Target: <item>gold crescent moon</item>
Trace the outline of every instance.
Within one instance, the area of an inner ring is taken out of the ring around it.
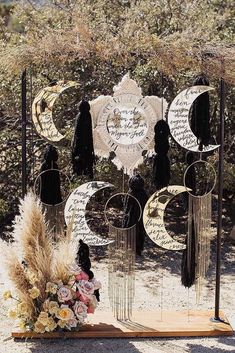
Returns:
[[[182,250],[186,248],[185,244],[180,243],[172,238],[166,230],[164,223],[164,212],[167,205],[172,198],[177,195],[191,189],[187,189],[183,186],[175,185],[171,185],[156,192],[150,197],[145,206],[143,213],[143,221],[145,229],[147,234],[151,239],[154,242],[159,246],[166,249],[171,250]]]
[[[46,87],[41,90],[36,96],[33,102],[32,107],[32,119],[36,130],[41,137],[49,142],[58,142],[64,139],[66,137],[60,133],[56,127],[53,120],[53,106],[56,100],[60,94],[69,88],[78,86],[78,83],[73,81],[59,81],[56,85]]]

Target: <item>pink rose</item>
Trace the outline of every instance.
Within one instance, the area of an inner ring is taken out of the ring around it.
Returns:
[[[89,314],[93,314],[95,309],[93,306],[88,306],[87,313]]]
[[[64,286],[61,286],[57,292],[59,302],[63,303],[71,300],[73,296],[72,297],[72,293],[70,289]]]
[[[86,296],[82,294],[80,294],[79,299],[79,300],[85,304],[86,306],[89,302],[89,298]]]
[[[80,273],[75,276],[76,281],[85,280],[89,281],[87,280],[89,280],[89,276],[83,271],[80,272]]]

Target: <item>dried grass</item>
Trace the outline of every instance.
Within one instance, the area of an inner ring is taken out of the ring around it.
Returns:
[[[29,192],[20,204],[20,216],[17,216],[15,221],[13,235],[15,240],[19,243],[23,257],[25,263],[28,271],[37,277],[37,286],[41,293],[40,298],[43,302],[45,298],[45,288],[47,282],[53,281],[52,260],[52,241],[47,229],[45,222],[45,219],[40,202],[32,192]],[[25,276],[22,280],[27,281]],[[25,287],[28,284],[25,282]]]
[[[69,268],[75,261],[77,249],[77,244],[73,241],[72,236],[72,222],[71,222],[67,229],[66,235],[65,238],[61,239],[57,245],[54,249],[53,257],[54,267],[54,275],[56,280],[62,280],[65,285],[69,282],[70,278],[69,272]]]
[[[18,296],[21,301],[27,304],[27,311],[28,315],[31,319],[35,316],[36,310],[35,305],[31,297],[30,296],[29,291],[32,287],[24,267],[23,266],[15,253],[13,253],[9,245],[9,250],[6,254],[6,265],[8,274],[8,278],[11,280],[18,292]]]
[[[60,238],[58,243],[54,244],[51,236],[46,226],[45,219],[40,202],[32,192],[29,192],[20,203],[20,215],[15,218],[13,235],[15,242],[10,244],[2,243],[1,251],[4,259],[3,263],[9,280],[14,284],[14,297],[17,297],[27,305],[27,314],[30,319],[34,319],[40,310],[41,306],[46,299],[47,295],[45,291],[47,282],[61,281],[65,284],[69,282],[70,278],[69,268],[75,261],[77,245],[73,242],[72,235],[72,223],[67,229],[66,236]],[[35,285],[39,290],[40,296],[33,300],[30,296],[29,290]]]

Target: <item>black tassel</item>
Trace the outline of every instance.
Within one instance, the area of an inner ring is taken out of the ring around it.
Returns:
[[[182,260],[181,267],[181,282],[186,288],[190,288],[195,282],[195,273],[196,269],[195,256],[195,238],[194,223],[192,220],[191,244],[190,250],[191,248],[190,254],[188,254],[188,250],[187,248],[183,250]],[[187,236],[186,238],[186,244],[187,242]]]
[[[123,227],[126,228],[130,227],[136,224],[136,252],[139,256],[143,250],[146,233],[143,223],[143,219],[142,214],[139,222],[138,222],[140,215],[140,211],[138,205],[130,198],[125,206],[125,210],[124,211],[126,216],[124,219]],[[139,175],[141,174],[137,174],[130,178],[129,183],[129,188],[128,193],[136,198],[139,202],[141,206],[142,212],[148,199],[148,196],[144,188],[144,179]]]
[[[153,181],[156,188],[158,190],[169,185],[170,177],[170,163],[167,154],[169,150],[169,144],[168,137],[170,134],[170,130],[168,124],[163,120],[161,120],[156,123],[155,128],[155,149],[156,155],[154,156],[153,171]]]
[[[194,194],[195,194],[196,188],[196,180],[195,169],[193,163],[195,160],[193,152],[190,151],[186,153],[186,162],[188,166],[192,165],[189,169],[188,170],[185,177],[185,183],[186,187],[191,189],[192,190],[191,193]]]
[[[89,280],[92,280],[94,277],[94,275],[92,271],[90,270],[91,266],[91,262],[89,256],[89,246],[80,239],[79,242],[79,248],[77,254],[76,260],[79,265],[84,272],[89,276]],[[100,296],[99,291],[98,289],[94,291],[94,295],[95,295],[98,302],[100,301]]]
[[[211,136],[210,127],[210,107],[209,94],[210,93],[206,92],[202,94],[193,102],[191,114],[191,128],[198,140],[199,146],[199,150],[203,150],[203,146],[208,146]],[[200,85],[209,86],[209,80],[204,74],[200,74],[194,79],[193,85]]]
[[[57,151],[55,147],[51,145],[49,145],[46,150],[44,156],[44,161],[41,166],[40,172],[45,172],[40,176],[41,187],[40,190],[40,198],[43,203],[51,205],[55,205],[62,202],[62,199],[60,185],[60,174],[58,170],[57,159],[58,161],[58,155]],[[51,170],[49,169],[54,169],[49,172],[48,173],[43,171]]]
[[[92,126],[92,121],[90,113],[90,106],[88,102],[83,99],[79,106],[79,112],[76,118],[75,129],[72,145],[72,155],[73,173],[77,175],[88,175],[92,180],[93,178],[94,151],[93,143]]]
[[[194,221],[192,218],[191,231],[191,238],[189,246],[191,250],[189,255],[188,249],[183,250],[181,266],[181,282],[185,287],[190,288],[194,284],[195,280],[196,263],[195,262],[195,238]],[[192,190],[191,193],[195,194],[196,184],[196,179],[194,166],[192,165],[189,169],[186,175],[185,181],[185,185]],[[193,152],[186,152],[186,161],[188,166],[194,162],[194,156]],[[186,208],[188,208],[188,201],[189,197],[188,192],[185,196]],[[186,244],[188,244],[188,236],[186,236]]]

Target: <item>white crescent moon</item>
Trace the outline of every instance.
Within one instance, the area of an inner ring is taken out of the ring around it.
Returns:
[[[164,223],[164,212],[167,205],[172,198],[177,195],[191,189],[187,189],[183,186],[175,185],[171,185],[156,192],[150,197],[145,206],[143,213],[143,221],[146,232],[153,242],[154,242],[159,246],[166,249],[171,250],[182,250],[186,248],[186,245],[178,242],[172,238],[166,230]]]
[[[67,227],[71,221],[72,223],[72,234],[73,238],[81,239],[89,245],[99,246],[108,244],[113,242],[113,240],[107,240],[102,238],[93,232],[91,230],[88,226],[85,217],[87,203],[88,203],[92,195],[93,195],[99,190],[109,187],[113,187],[115,186],[107,182],[98,181],[94,181],[83,184],[75,189],[70,195],[67,200],[64,211],[65,220]]]
[[[74,87],[78,85],[78,83],[71,81],[59,81],[56,85],[43,88],[37,95],[34,100],[32,104],[32,119],[37,132],[44,139],[50,142],[58,142],[62,140],[65,136],[60,133],[56,127],[53,120],[53,106],[56,100],[62,92],[66,90],[71,87]]]
[[[169,109],[168,116],[168,122],[170,130],[172,136],[179,145],[184,148],[191,151],[195,152],[199,152],[199,145],[197,141],[197,138],[192,131],[190,127],[189,120],[189,112],[192,104],[197,97],[203,93],[215,89],[212,87],[199,85],[190,87],[184,90],[177,95],[173,101]],[[219,147],[219,145],[209,145],[207,146],[203,146],[203,152],[207,152],[215,149]]]

